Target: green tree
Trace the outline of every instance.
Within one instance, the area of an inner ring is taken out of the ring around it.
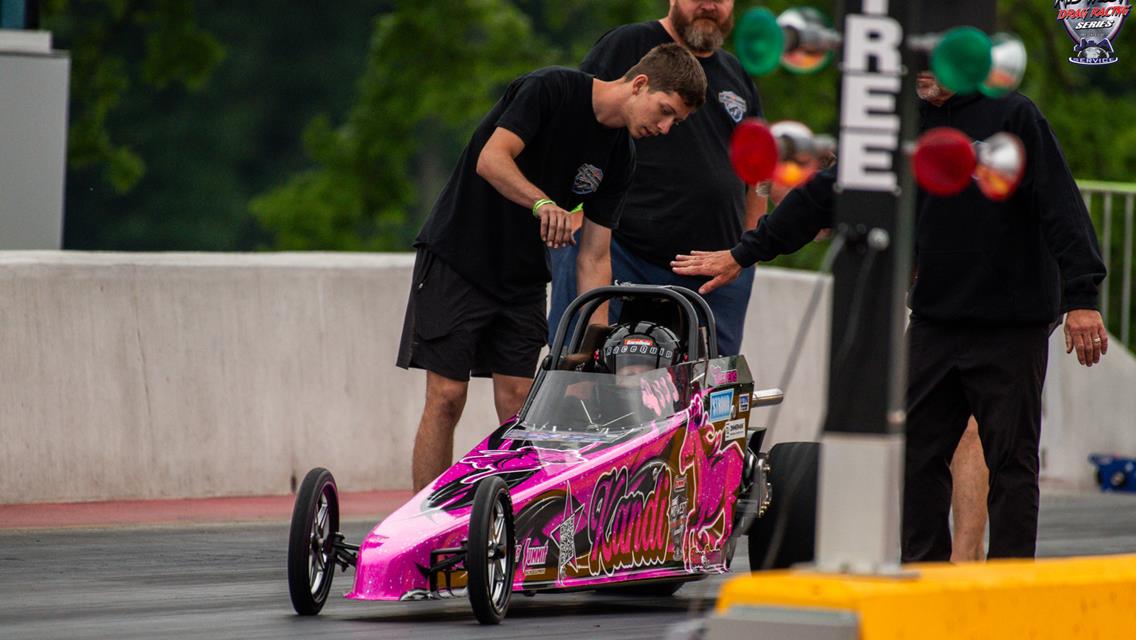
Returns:
[[[43,4],[42,23],[44,28],[53,32],[59,46],[70,50],[72,63],[71,84],[71,114],[68,141],[68,162],[71,167],[101,167],[106,179],[119,194],[130,190],[145,173],[145,162],[132,148],[116,141],[107,123],[126,94],[136,82],[156,91],[176,84],[191,90],[200,90],[224,55],[224,49],[215,38],[198,27],[193,0],[48,0]]]
[[[411,213],[423,211],[437,194],[465,137],[511,79],[549,59],[533,36],[529,19],[507,0],[395,1],[393,11],[377,18],[364,74],[359,83],[359,97],[345,123],[337,127],[324,117],[315,119],[304,132],[304,146],[316,166],[252,202],[252,211],[273,236],[275,249],[407,250],[421,219]]]
[[[200,89],[190,91],[178,83],[158,89],[141,82],[131,83],[104,122],[110,137],[145,160],[147,172],[124,194],[111,187],[99,166],[70,167],[67,180],[64,247],[72,249],[239,251],[263,246],[266,236],[248,210],[251,199],[308,165],[298,134],[312,118],[322,113],[339,117],[350,109],[361,72],[374,15],[389,8],[388,0],[355,0],[331,11],[319,3],[280,3],[273,0],[246,0],[230,3],[212,3],[207,11],[199,8],[198,27],[224,44],[227,54]]]

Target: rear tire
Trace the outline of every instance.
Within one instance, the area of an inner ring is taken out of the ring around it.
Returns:
[[[771,500],[768,510],[750,526],[748,545],[751,570],[784,569],[796,564],[812,562],[815,557],[815,541],[819,460],[819,444],[814,442],[794,442],[775,445],[769,453]]]
[[[288,578],[291,601],[298,615],[315,615],[320,612],[327,599],[335,569],[334,537],[339,528],[339,511],[337,486],[331,473],[327,469],[315,468],[306,475],[297,494],[290,530],[288,556]]]
[[[511,597],[515,570],[515,552],[514,525],[511,500],[507,486],[499,476],[489,476],[478,483],[471,512],[465,562],[468,578],[468,594],[475,617],[482,624],[499,624],[506,615]]]

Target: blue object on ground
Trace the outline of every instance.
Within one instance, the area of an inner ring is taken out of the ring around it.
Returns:
[[[1109,492],[1119,491],[1128,492],[1136,492],[1136,459],[1104,454],[1091,454],[1088,460],[1097,467],[1096,474],[1096,479],[1102,491]]]

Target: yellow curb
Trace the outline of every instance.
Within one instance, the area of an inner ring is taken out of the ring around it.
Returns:
[[[734,607],[768,607],[822,609],[852,612],[860,618],[860,640],[1007,639],[1112,639],[1129,635],[1136,626],[1136,555],[1044,560],[1003,560],[986,563],[905,565],[918,574],[913,577],[893,578],[822,574],[802,570],[756,574],[739,577],[724,584],[715,610],[722,615]]]

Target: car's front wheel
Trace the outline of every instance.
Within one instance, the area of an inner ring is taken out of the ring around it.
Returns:
[[[339,521],[338,491],[333,476],[327,469],[315,468],[306,475],[299,489],[294,507],[289,538],[288,561],[288,578],[291,601],[296,612],[301,615],[315,615],[319,613],[327,600],[335,568],[335,535],[338,531]]]
[[[468,594],[475,617],[481,624],[499,624],[505,616],[511,599],[515,569],[514,562],[515,556],[514,525],[511,499],[505,482],[497,476],[491,476],[478,482],[471,512],[465,562],[468,578]]]

